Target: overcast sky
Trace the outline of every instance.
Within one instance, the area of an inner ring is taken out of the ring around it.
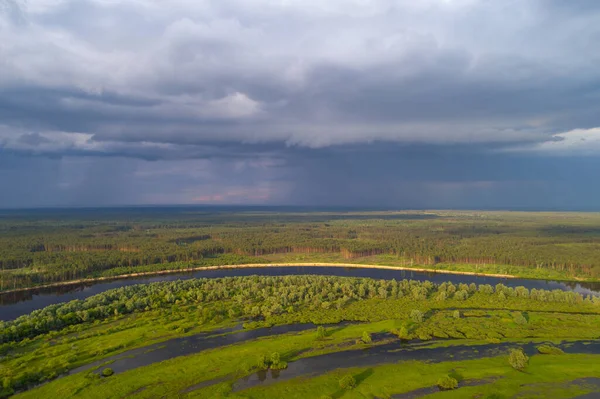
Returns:
[[[600,209],[600,3],[596,0],[161,0],[0,0],[0,207],[86,206],[142,204],[252,204],[343,205],[398,208],[515,208]]]

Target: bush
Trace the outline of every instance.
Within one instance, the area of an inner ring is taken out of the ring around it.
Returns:
[[[423,313],[419,310],[413,309],[410,314],[411,319],[416,323],[419,323],[423,322],[424,317]]]
[[[356,381],[354,377],[352,375],[348,374],[339,380],[339,387],[345,390],[349,390],[353,389],[356,385]]]
[[[102,376],[107,377],[108,377],[114,374],[114,371],[110,368],[105,368],[102,372]]]
[[[257,360],[257,369],[260,370],[267,370],[269,367],[269,360],[266,355],[260,355]]]
[[[419,331],[418,333],[417,331],[417,336],[420,340],[425,341],[431,340],[431,338],[432,338],[430,334],[424,331]]]
[[[403,340],[407,340],[411,338],[410,337],[408,330],[405,326],[401,326],[400,329],[393,331],[393,333]]]
[[[287,362],[281,361],[277,362],[279,363],[272,363],[269,367],[273,370],[279,370],[286,369],[288,366]]]
[[[461,318],[461,314],[459,310],[455,310],[453,313],[453,317],[456,319],[460,319]]]
[[[280,354],[277,352],[275,352],[271,354],[270,360],[272,364],[278,364],[280,361]]]
[[[317,331],[317,339],[322,339],[326,337],[326,331],[324,327],[322,326],[318,326]]]
[[[369,333],[365,331],[362,333],[361,340],[362,342],[366,344],[370,344],[372,341],[372,339]]]
[[[522,371],[528,366],[529,359],[528,357],[521,348],[516,349],[511,349],[509,356],[509,363],[513,368],[517,370]]]
[[[565,354],[563,350],[559,348],[549,344],[543,344],[539,346],[538,345],[537,349],[540,354],[559,355]]]
[[[258,370],[265,370],[269,369],[278,370],[287,368],[287,363],[281,360],[279,352],[273,352],[270,356],[264,355],[259,356],[257,362],[257,366],[256,364]]]
[[[522,325],[526,325],[528,322],[521,312],[516,312],[513,316],[513,318],[516,324]]]
[[[441,378],[437,381],[437,385],[440,389],[441,390],[452,390],[458,388],[458,381],[454,378],[453,378],[448,375],[442,378]]]

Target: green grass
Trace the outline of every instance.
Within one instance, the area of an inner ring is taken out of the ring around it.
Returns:
[[[291,337],[289,342],[294,342],[293,348],[284,347],[276,350],[286,353],[285,361],[294,360],[296,352],[302,351],[304,357],[366,346],[355,342],[363,333],[394,332],[404,327],[408,333],[407,338],[418,338],[422,339],[445,338],[447,341],[434,341],[432,345],[449,346],[461,341],[468,343],[486,343],[521,339],[555,341],[574,339],[599,339],[600,314],[577,314],[583,311],[598,311],[597,307],[551,303],[540,303],[517,298],[509,298],[502,306],[525,310],[529,322],[525,325],[515,324],[512,310],[485,310],[486,306],[500,306],[496,301],[489,303],[482,300],[486,297],[476,294],[466,301],[453,301],[437,302],[432,300],[416,301],[406,297],[394,300],[370,299],[353,302],[341,309],[300,309],[296,312],[270,316],[266,321],[250,323],[251,327],[299,322],[336,323],[342,320],[364,321],[364,324],[327,328],[327,338],[316,340],[316,330]],[[227,319],[216,322],[200,322],[195,305],[180,305],[174,308],[137,313],[100,322],[69,327],[61,331],[39,336],[33,340],[24,340],[0,362],[0,376],[13,378],[17,380],[27,373],[39,373],[50,376],[130,349],[145,346],[173,338],[236,324],[235,320]],[[425,313],[425,319],[421,324],[410,320],[411,309],[419,309]],[[462,318],[454,319],[452,307],[463,306]],[[227,307],[230,302],[224,301],[217,304]],[[562,310],[575,313],[558,313]],[[235,363],[239,367],[239,357]]]
[[[584,377],[600,377],[600,356],[586,355],[542,356],[532,356],[529,368],[524,373],[511,369],[506,360],[506,356],[484,359],[433,364],[418,362],[408,362],[369,368],[358,368],[339,370],[314,378],[300,378],[268,386],[257,387],[228,395],[233,398],[265,399],[270,398],[319,398],[323,395],[339,398],[369,398],[376,397],[385,398],[391,395],[436,385],[437,379],[448,374],[459,374],[463,380],[474,379],[499,378],[497,381],[481,386],[461,388],[455,391],[437,393],[427,397],[438,398],[484,398],[494,392],[508,398],[520,393],[520,398],[546,397],[559,398],[569,398],[589,391],[582,387],[568,385],[569,381]],[[349,373],[353,374],[359,385],[354,390],[347,392],[339,390],[338,379]],[[188,398],[207,398],[214,397],[214,389],[197,390]],[[561,385],[565,389],[555,390]]]
[[[90,377],[87,372],[56,380],[40,388],[18,395],[19,398],[54,397],[54,392],[60,392],[60,398],[82,397],[91,398],[121,398],[133,392],[139,392],[138,397],[159,397],[164,395],[170,397],[192,385],[217,378],[229,378],[239,377],[250,373],[259,356],[277,351],[282,355],[282,360],[289,362],[299,358],[319,355],[331,352],[366,347],[367,345],[354,343],[365,332],[372,333],[393,331],[403,325],[410,325],[413,333],[422,328],[429,328],[439,322],[439,317],[464,331],[467,317],[457,320],[450,316],[450,312],[444,310],[417,327],[404,319],[393,319],[377,322],[328,328],[326,338],[317,339],[316,330],[267,337],[248,342],[207,351],[188,356],[176,358],[112,376],[108,379]],[[593,328],[587,327],[600,322],[595,315],[559,315],[573,317],[569,322],[574,327],[567,329],[542,330],[535,341],[543,341],[546,335],[551,336],[576,337],[578,333],[583,333],[586,338],[598,332]],[[453,340],[434,342],[428,347],[444,346],[451,350],[454,345],[470,345],[489,344],[488,340]],[[406,390],[415,389],[422,386],[434,385],[440,376],[435,365],[426,365],[433,367],[431,379],[418,380],[420,385],[413,385],[413,378],[407,378],[412,382],[406,386]],[[475,323],[472,328],[482,337],[486,337],[490,332],[488,326]],[[504,311],[491,311],[491,319],[503,320],[508,312]],[[536,329],[532,328],[521,334],[512,330],[515,337],[521,337],[536,334]],[[269,393],[270,396],[260,396],[259,389],[257,395],[248,397],[283,397],[280,392]],[[530,323],[535,326],[539,322],[556,315],[541,315],[538,320]],[[503,371],[510,371],[504,358],[501,363]],[[476,373],[482,371],[477,369],[467,378],[480,378]],[[385,377],[381,377],[384,388],[389,390]],[[227,389],[227,383],[221,383],[219,389]],[[579,373],[573,375],[584,376],[595,374]],[[545,358],[554,359],[553,355],[544,355]],[[493,368],[485,372],[498,372]],[[302,387],[310,386],[303,381]],[[519,338],[511,339],[517,343]],[[215,390],[217,386],[206,389]],[[374,381],[370,376],[368,381]],[[445,330],[450,326],[444,325]],[[314,379],[320,384],[319,379]],[[365,389],[366,385],[359,389]],[[320,392],[325,388],[319,388]]]
[[[163,310],[133,314],[86,325],[72,326],[61,331],[39,336],[33,340],[25,340],[0,361],[0,376],[7,376],[17,377],[25,373],[59,374],[64,371],[108,357],[131,349],[165,341],[174,338],[231,326],[237,323],[233,320],[227,320],[217,323],[203,323],[198,321],[193,313],[183,314]]]
[[[55,385],[67,398],[85,394],[91,397],[121,397],[125,394],[147,392],[158,396],[180,391],[191,385],[216,378],[229,379],[249,374],[257,364],[258,357],[278,352],[283,362],[292,362],[300,358],[365,347],[359,338],[374,333],[389,333],[386,339],[416,339],[427,341],[437,338],[445,341],[433,341],[431,345],[451,349],[456,345],[479,345],[485,343],[578,340],[600,338],[600,309],[597,301],[557,292],[555,297],[540,300],[539,293],[516,290],[508,291],[498,288],[500,294],[490,294],[487,287],[434,285],[429,282],[395,282],[329,277],[248,277],[234,279],[185,281],[117,290],[90,299],[92,304],[110,303],[115,309],[103,307],[102,319],[84,322],[87,313],[76,311],[87,308],[77,302],[51,308],[18,322],[23,335],[14,340],[15,327],[5,323],[3,331],[13,340],[1,345],[0,381],[16,389],[35,382],[43,382],[78,366],[100,360],[128,349],[142,347],[170,339],[239,323],[241,316],[248,328],[297,323],[332,324],[347,321],[364,323],[329,327],[324,337],[318,337],[316,330],[268,337],[170,360],[102,379],[85,372],[72,384],[82,391],[71,392],[64,386],[72,377],[58,379],[39,389],[42,394]],[[32,327],[57,317],[80,317],[75,324],[58,331],[31,336]],[[118,312],[129,304],[140,304],[137,310],[124,316]],[[343,291],[355,299],[340,302],[336,299]],[[445,295],[456,290],[466,295]],[[159,384],[163,387],[150,389],[148,385]]]

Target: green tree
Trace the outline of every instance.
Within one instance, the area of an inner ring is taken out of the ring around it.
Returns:
[[[107,377],[108,377],[114,374],[114,371],[110,368],[106,368],[102,370],[102,376]]]
[[[527,367],[529,362],[529,358],[520,347],[517,349],[511,349],[509,355],[509,364],[515,369],[521,371],[525,370]]]
[[[526,325],[528,322],[527,320],[521,312],[515,312],[513,316],[513,318],[516,324],[522,325]]]
[[[317,331],[317,339],[324,339],[326,336],[326,329],[322,326],[318,326]]]
[[[364,331],[363,332],[361,338],[362,342],[366,344],[368,344],[372,343],[372,339],[370,334],[368,332]]]
[[[416,323],[420,323],[423,322],[424,318],[424,314],[419,310],[415,309],[413,309],[410,314],[411,319]]]
[[[399,329],[395,331],[395,334],[401,339],[406,340],[410,339],[409,333],[407,328],[404,325],[399,328]]]
[[[458,388],[458,381],[454,378],[448,375],[446,375],[438,380],[437,382],[437,386],[442,390],[452,390]]]
[[[280,361],[280,354],[277,352],[273,352],[270,358],[271,364],[278,364]]]

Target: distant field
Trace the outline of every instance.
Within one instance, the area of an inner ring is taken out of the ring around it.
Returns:
[[[225,264],[315,262],[359,263],[511,275],[528,278],[598,281],[600,277],[600,213],[582,213],[445,211],[329,211],[311,212],[290,208],[202,209],[184,208],[150,208],[0,212],[0,291],[87,278]]]

